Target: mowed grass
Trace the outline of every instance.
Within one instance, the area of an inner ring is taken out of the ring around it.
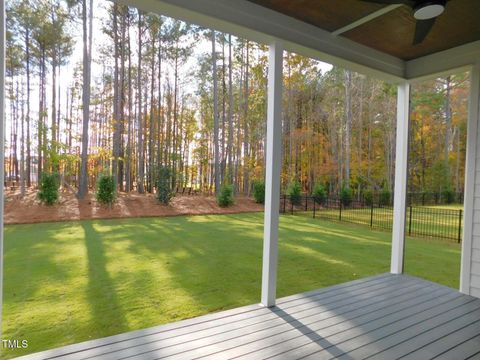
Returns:
[[[25,350],[4,350],[3,357],[8,358],[19,355],[197,316],[211,312],[259,302],[260,296],[263,225],[263,213],[250,214],[111,220],[7,226],[5,234],[5,262],[3,339],[28,339],[29,347]],[[280,231],[278,293],[280,297],[389,271],[391,237],[389,233],[372,231],[368,227],[335,223],[299,216],[281,216]],[[408,273],[419,276],[453,287],[458,287],[460,255],[460,245],[408,238],[406,250],[406,268]]]

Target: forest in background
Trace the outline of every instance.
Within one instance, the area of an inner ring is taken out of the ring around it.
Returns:
[[[254,180],[263,179],[266,120],[267,48],[257,43],[102,0],[7,0],[7,99],[6,180],[18,182],[22,195],[28,187],[35,186],[42,173],[59,173],[62,185],[76,188],[81,199],[94,186],[100,173],[114,174],[118,191],[154,192],[159,169],[166,166],[172,173],[172,187],[192,187],[210,193],[222,183],[232,183],[237,192],[250,194]],[[310,192],[315,184],[323,183],[331,193],[337,193],[342,186],[349,186],[358,191],[393,188],[395,148],[396,86],[336,67],[323,72],[321,62],[286,51],[284,59],[283,154],[282,180],[283,188],[294,179],[299,180],[304,191]],[[460,192],[463,188],[468,90],[468,74],[459,74],[415,84],[411,94],[410,191],[443,191],[447,189]]]

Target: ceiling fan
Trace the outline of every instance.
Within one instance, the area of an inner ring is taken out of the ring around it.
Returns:
[[[444,12],[446,4],[448,0],[363,0],[363,1],[380,4],[391,5],[407,5],[413,9],[413,15],[416,20],[416,25],[413,45],[420,44],[427,36],[431,30],[438,16],[439,16]]]

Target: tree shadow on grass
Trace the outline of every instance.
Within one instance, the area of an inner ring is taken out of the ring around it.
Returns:
[[[89,246],[102,246],[96,251],[89,251],[89,270],[92,256],[98,252],[103,255],[102,239],[115,242],[125,242],[125,251],[139,261],[149,264],[131,273],[125,272],[124,276],[139,289],[139,284],[158,291],[162,287],[172,287],[187,293],[193,300],[194,312],[203,313],[258,302],[260,297],[263,236],[263,218],[257,214],[178,217],[163,219],[110,220],[104,229],[105,222],[95,230],[90,222],[82,222],[89,243],[96,238],[100,239]],[[370,241],[370,236],[354,235],[347,230],[312,225],[309,220],[299,218],[293,223],[283,221],[280,228],[279,296],[284,296],[383,272],[388,270],[389,246],[387,242],[379,247],[378,241]],[[104,266],[101,272],[103,278],[102,283],[110,284],[117,281],[118,273],[109,275]],[[167,274],[167,279],[160,279],[151,271],[157,265]],[[366,254],[372,258],[368,266],[364,266]],[[106,256],[102,255],[101,263],[105,263]],[[165,307],[159,306],[159,311]]]
[[[103,237],[96,232],[93,221],[82,221],[81,225],[85,233],[85,241],[88,269],[88,283],[86,296],[90,306],[92,316],[91,337],[94,338],[102,337],[108,334],[122,333],[130,330],[127,323],[125,316],[118,299],[116,286],[107,268],[107,259]]]

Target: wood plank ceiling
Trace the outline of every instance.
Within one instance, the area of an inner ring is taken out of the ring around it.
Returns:
[[[439,16],[433,28],[426,39],[420,44],[412,45],[415,28],[415,22],[412,9],[406,6],[402,6],[392,11],[340,35],[359,43],[405,60],[409,60],[475,41],[480,39],[480,0],[449,0],[445,12]],[[331,32],[341,28],[382,8],[384,5],[370,3],[360,0],[254,0],[250,1]]]

